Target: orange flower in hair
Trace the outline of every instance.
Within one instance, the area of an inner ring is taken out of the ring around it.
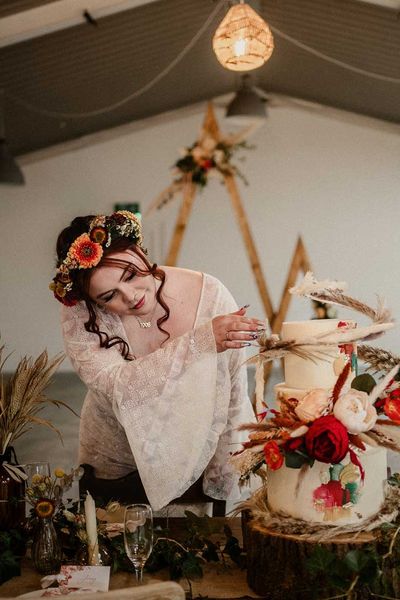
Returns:
[[[73,261],[75,259],[78,268],[90,268],[96,266],[99,262],[103,254],[103,250],[100,244],[92,241],[87,233],[84,233],[77,238],[70,247],[69,255]]]
[[[108,235],[106,229],[102,227],[97,226],[92,229],[90,233],[90,239],[94,242],[99,244],[103,244],[107,239]]]

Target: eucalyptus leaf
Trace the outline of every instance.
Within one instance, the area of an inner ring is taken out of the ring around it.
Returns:
[[[366,392],[368,395],[376,385],[375,379],[368,373],[364,373],[357,376],[352,380],[351,384],[351,388],[361,391]]]
[[[310,458],[301,453],[297,452],[286,452],[285,455],[285,465],[289,468],[299,469],[300,468],[305,464],[309,462]]]

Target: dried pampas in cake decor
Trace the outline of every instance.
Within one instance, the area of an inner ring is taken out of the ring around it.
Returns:
[[[304,464],[312,465],[317,456],[310,455],[305,444],[306,436],[311,437],[310,428],[317,429],[317,425],[331,415],[333,420],[335,443],[342,453],[349,450],[355,465],[358,459],[351,448],[362,450],[365,442],[386,447],[400,452],[400,385],[399,379],[400,358],[385,350],[365,345],[358,345],[358,357],[366,362],[368,370],[382,373],[382,377],[377,381],[368,373],[354,377],[350,391],[346,385],[350,371],[350,363],[346,364],[339,376],[329,398],[321,398],[314,389],[314,397],[311,392],[299,405],[290,398],[280,398],[279,411],[269,410],[264,401],[264,387],[263,372],[265,363],[291,354],[315,362],[330,356],[332,349],[357,342],[364,342],[376,339],[394,326],[394,320],[382,300],[378,299],[377,308],[371,307],[345,293],[346,283],[333,281],[317,281],[309,271],[299,286],[290,289],[290,294],[350,309],[370,319],[370,324],[358,327],[351,326],[345,322],[340,322],[337,329],[304,338],[282,339],[277,335],[266,333],[259,338],[259,352],[246,362],[256,363],[256,403],[259,423],[243,423],[239,428],[250,432],[249,438],[230,459],[240,474],[240,483],[247,481],[250,473],[258,471],[265,465],[274,470],[279,469],[286,458],[286,466],[295,456],[294,469]],[[343,431],[337,426],[337,420]]]

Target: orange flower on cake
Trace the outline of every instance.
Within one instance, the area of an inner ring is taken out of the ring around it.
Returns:
[[[305,444],[308,455],[323,463],[334,464],[339,463],[346,455],[349,449],[349,444],[348,433],[344,425],[333,415],[327,415],[319,418],[314,421],[305,435]]]
[[[92,241],[86,232],[78,237],[71,246],[68,254],[72,261],[77,262],[77,268],[90,268],[96,266],[99,262],[103,254],[103,250],[100,244]]]
[[[390,392],[389,396],[385,398],[383,408],[385,415],[395,423],[400,425],[400,391],[398,388]]]
[[[278,470],[283,465],[284,457],[280,450],[278,444],[274,441],[270,441],[265,444],[263,451],[264,451],[265,461],[266,465],[272,470]]]

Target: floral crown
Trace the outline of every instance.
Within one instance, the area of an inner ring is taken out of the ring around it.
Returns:
[[[109,247],[114,238],[125,237],[131,240],[142,249],[142,233],[140,220],[130,211],[122,210],[113,213],[109,216],[99,215],[93,218],[90,223],[88,232],[82,234],[75,239],[69,248],[66,257],[58,266],[55,276],[49,286],[57,300],[67,306],[73,306],[80,300],[73,288],[74,284],[72,273],[78,269],[87,269],[95,267],[100,261],[103,255],[103,247]]]

